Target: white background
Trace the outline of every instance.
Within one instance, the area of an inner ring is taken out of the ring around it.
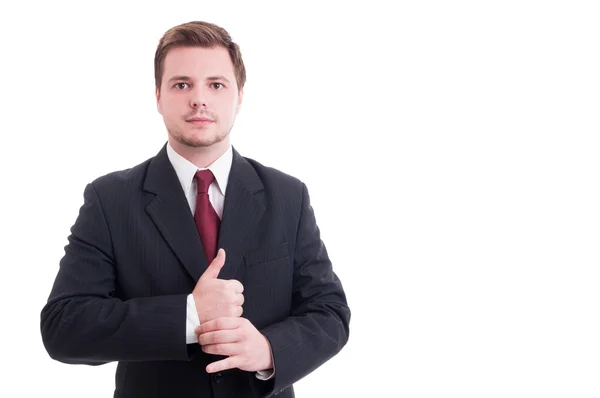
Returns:
[[[244,155],[297,176],[307,183],[322,235],[346,291],[353,312],[350,341],[339,355],[296,384],[297,397],[358,396],[412,397],[600,397],[599,247],[600,231],[599,146],[600,66],[600,14],[593,1],[516,1],[298,2],[226,2],[222,1],[104,2],[3,2],[0,11],[0,88],[2,264],[1,347],[3,368],[0,397],[110,397],[114,387],[114,364],[92,367],[61,364],[50,359],[41,345],[39,314],[47,298],[87,182],[110,171],[130,167],[156,154],[167,137],[154,103],[153,56],[159,37],[171,26],[191,20],[207,20],[224,26],[241,46],[248,73],[244,104],[233,131],[233,144]]]

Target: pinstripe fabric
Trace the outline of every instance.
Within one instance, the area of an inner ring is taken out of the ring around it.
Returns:
[[[226,249],[227,259],[219,278],[240,280],[245,288],[244,315],[270,340],[277,374],[269,381],[256,380],[253,373],[233,369],[218,375],[207,375],[203,367],[218,358],[201,352],[198,345],[185,345],[186,298],[207,266],[200,238],[183,192],[163,147],[156,156],[135,167],[100,177],[85,188],[83,204],[73,227],[49,298],[41,313],[41,333],[45,347],[51,357],[65,363],[94,365],[118,361],[115,397],[263,397],[276,394],[281,397],[294,397],[293,384],[337,353],[346,344],[349,334],[350,313],[341,283],[335,274],[319,233],[306,186],[298,179],[239,155],[235,150],[225,200],[218,246]]]

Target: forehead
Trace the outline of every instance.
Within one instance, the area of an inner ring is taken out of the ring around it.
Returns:
[[[169,79],[171,75],[183,75],[198,79],[213,75],[222,75],[233,78],[234,76],[234,68],[228,52],[224,47],[219,46],[210,48],[196,47],[181,47],[171,48],[168,52],[164,60],[163,69],[163,78]]]

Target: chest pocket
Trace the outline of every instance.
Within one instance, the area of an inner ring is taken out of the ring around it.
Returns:
[[[289,315],[291,310],[293,282],[293,260],[289,255],[287,243],[281,243],[248,252],[244,257],[243,277],[241,281],[244,286],[244,294],[245,302],[243,306],[243,316],[248,318],[258,329],[269,324],[282,320]]]
[[[287,242],[284,242],[268,247],[254,250],[247,253],[244,257],[244,262],[246,266],[252,266],[265,263],[273,262],[289,256],[288,250],[288,246]]]

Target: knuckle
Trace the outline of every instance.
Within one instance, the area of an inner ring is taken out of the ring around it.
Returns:
[[[220,344],[222,343],[224,339],[223,338],[220,334],[217,334],[213,335],[213,344]]]
[[[230,280],[229,281],[229,287],[235,291],[243,292],[243,287],[242,283],[237,280],[233,279],[232,279]]]
[[[229,292],[228,290],[227,297],[229,303],[235,304],[237,301],[238,300],[237,295],[236,293],[230,290]]]
[[[228,315],[232,317],[235,317],[238,311],[237,308],[237,306],[230,306],[229,308]]]

